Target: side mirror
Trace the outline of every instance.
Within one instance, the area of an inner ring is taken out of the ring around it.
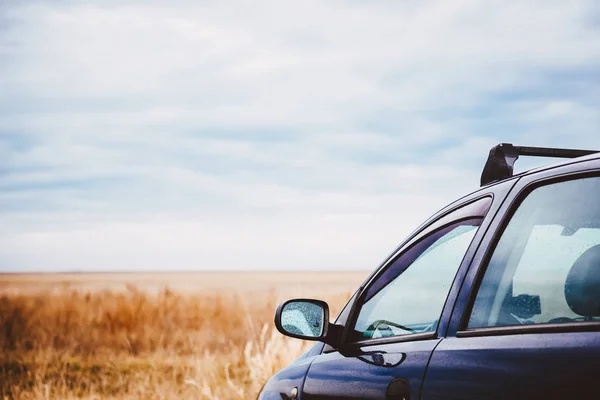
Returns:
[[[305,299],[292,299],[284,302],[279,305],[275,314],[275,325],[279,332],[287,336],[306,340],[325,341],[328,334],[329,326],[329,308],[327,303],[319,300]]]

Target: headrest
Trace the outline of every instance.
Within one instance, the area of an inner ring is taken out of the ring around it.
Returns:
[[[600,245],[596,245],[585,251],[576,261],[571,268],[566,279],[565,286],[565,296],[567,303],[573,312],[581,316],[592,317],[600,316]]]

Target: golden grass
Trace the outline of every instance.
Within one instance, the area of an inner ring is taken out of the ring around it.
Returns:
[[[0,398],[38,399],[73,398],[100,399],[153,399],[172,398],[243,399],[254,398],[266,379],[308,349],[313,343],[286,338],[275,331],[272,321],[275,306],[285,295],[274,289],[258,293],[232,290],[199,295],[165,289],[157,292],[150,292],[128,285],[126,290],[108,290],[92,291],[65,287],[35,293],[7,291],[0,295]],[[352,286],[343,291],[325,296],[335,315],[349,298]]]

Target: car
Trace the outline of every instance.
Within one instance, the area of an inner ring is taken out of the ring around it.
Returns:
[[[275,313],[275,326],[283,335],[317,342],[312,348],[266,382],[258,396],[259,400],[304,399],[423,399],[600,399],[600,154],[596,151],[516,146],[503,142],[491,149],[481,177],[481,187],[444,208],[420,226],[384,260],[357,290],[334,321],[330,323],[328,303],[314,299],[291,299],[280,304]],[[564,162],[514,174],[514,163],[521,156],[568,158]]]

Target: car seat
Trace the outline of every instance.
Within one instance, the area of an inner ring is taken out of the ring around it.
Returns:
[[[567,303],[571,310],[585,319],[583,320],[591,320],[595,317],[600,317],[600,245],[595,245],[584,252],[575,262],[571,268],[566,278],[564,292]]]

